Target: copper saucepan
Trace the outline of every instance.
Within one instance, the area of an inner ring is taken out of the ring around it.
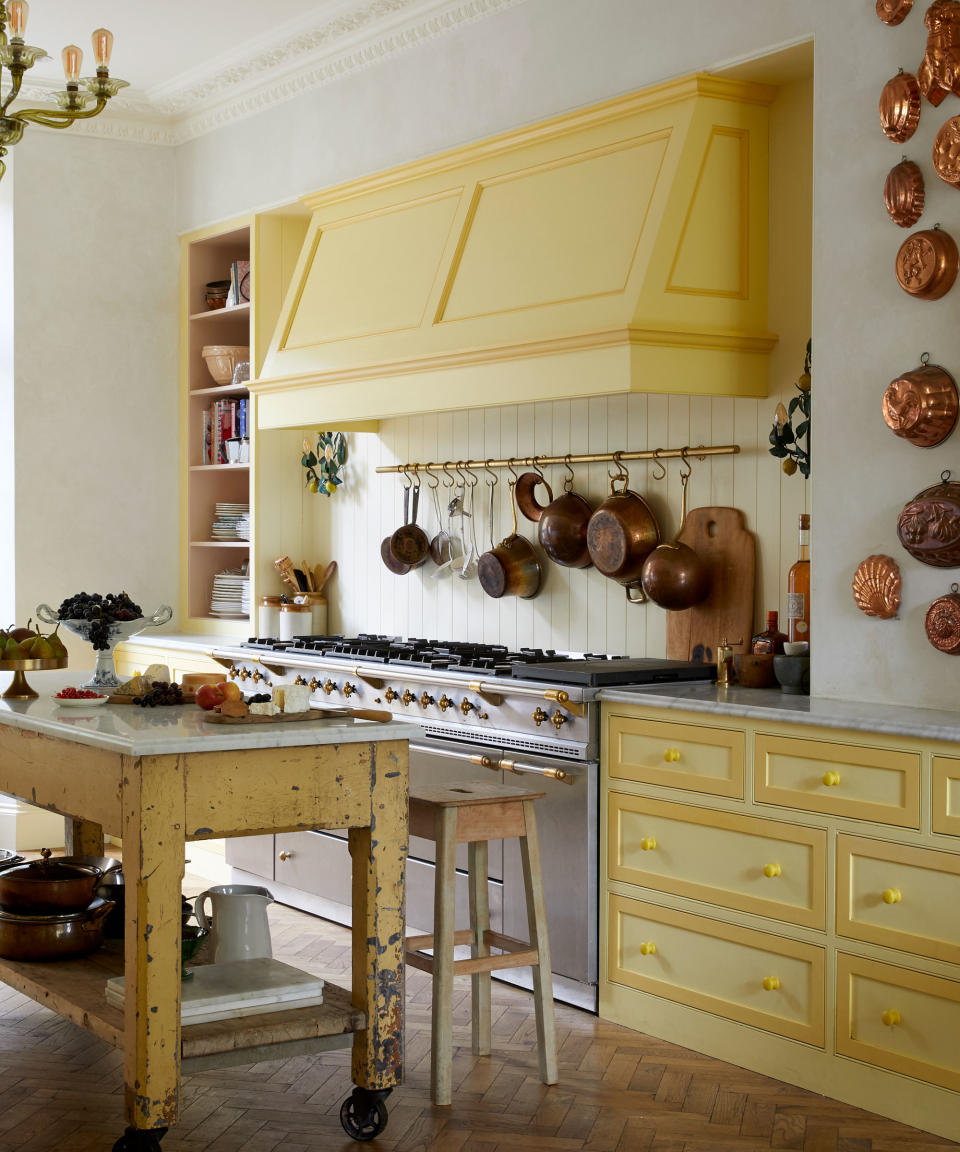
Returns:
[[[409,570],[423,562],[428,556],[430,549],[430,541],[423,529],[417,523],[420,492],[420,485],[417,481],[412,487],[412,520],[407,522],[405,496],[405,509],[404,524],[393,532],[389,542],[389,549],[392,556],[398,564],[406,565]]]
[[[583,497],[573,491],[573,472],[564,480],[564,492],[555,499],[545,478],[536,473],[523,473],[517,481],[516,493],[518,506],[527,518],[538,523],[538,535],[541,546],[548,558],[561,566],[575,568],[589,568],[592,563],[587,543],[587,526],[594,510]],[[549,501],[545,506],[538,503],[534,489],[541,482],[547,490]]]
[[[44,849],[42,859],[13,865],[0,871],[0,906],[4,911],[19,914],[38,914],[72,912],[85,909],[92,901],[105,873],[102,868],[52,858],[49,849]]]
[[[114,907],[114,903],[97,898],[82,910],[34,915],[20,915],[0,910],[0,956],[8,959],[26,961],[52,961],[82,956],[98,949],[103,943],[105,920]]]
[[[601,573],[624,585],[628,603],[642,603],[647,600],[641,582],[641,574],[645,558],[660,541],[660,529],[654,514],[642,497],[628,489],[629,475],[616,454],[614,459],[621,471],[611,475],[610,494],[593,513],[587,525],[587,543],[590,559]],[[618,492],[617,483],[623,485]]]
[[[653,602],[666,609],[681,611],[691,607],[705,599],[709,591],[709,574],[705,563],[694,550],[677,538],[672,542],[659,544],[645,559],[642,569],[642,585],[646,594]],[[682,533],[687,513],[687,488],[690,472],[681,473],[682,495],[680,526],[677,531],[677,537]]]
[[[535,550],[528,540],[518,535],[516,508],[514,497],[515,481],[510,480],[511,509],[513,514],[513,532],[499,544],[481,555],[477,565],[479,582],[485,593],[495,599],[506,595],[515,595],[525,599],[533,598],[539,592],[542,580],[542,568]],[[490,511],[491,543],[493,530],[493,487],[491,484],[490,497],[491,506]]]

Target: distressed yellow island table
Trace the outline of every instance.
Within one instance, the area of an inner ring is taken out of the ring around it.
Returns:
[[[65,709],[45,696],[29,701],[0,701],[0,791],[66,815],[69,847],[76,853],[102,854],[104,833],[122,837],[127,897],[124,953],[102,950],[85,959],[52,963],[0,962],[0,980],[124,1050],[127,1129],[114,1146],[116,1152],[158,1148],[165,1128],[178,1119],[181,1071],[283,1057],[352,1042],[354,1091],[345,1100],[340,1116],[349,1135],[367,1140],[386,1124],[385,1097],[402,1079],[404,876],[407,847],[408,726],[336,719],[307,723],[244,726],[208,725],[194,706],[146,709],[129,706]],[[353,865],[353,936],[352,993],[326,983],[324,1005],[212,1023],[180,1026],[180,912],[186,841],[303,829],[347,828]],[[127,975],[124,1011],[106,1004],[105,981],[121,971]],[[54,694],[69,678],[64,674],[48,677],[44,688]]]

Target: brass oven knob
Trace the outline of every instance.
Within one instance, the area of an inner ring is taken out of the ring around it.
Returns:
[[[348,682],[345,682],[341,690],[342,694],[345,698],[348,698],[354,694],[357,690],[356,686]]]
[[[304,686],[308,683],[303,676],[298,674],[295,679],[294,682],[295,685]],[[256,680],[256,673],[255,678]]]
[[[309,682],[309,687],[311,692],[315,692],[321,687],[321,683],[313,676]]]
[[[460,712],[464,717],[468,716],[471,711],[474,710],[475,706],[468,698],[464,697],[461,701],[459,707]]]
[[[391,687],[387,687],[384,695],[387,702],[390,703],[394,700],[399,698],[399,694]]]
[[[425,709],[434,703],[434,698],[424,691],[418,700],[421,708]]]
[[[337,686],[332,680],[328,679],[323,683],[322,688],[325,694],[329,695],[336,690]]]
[[[550,717],[552,723],[557,731],[568,721],[568,717],[563,713],[558,710]]]
[[[237,668],[234,666],[232,664],[228,671],[227,675],[231,680],[235,680],[239,674]]]
[[[258,683],[266,677],[257,669],[252,672],[252,678],[255,683]]]
[[[252,674],[248,669],[242,668],[239,673],[240,681],[246,681]]]
[[[408,706],[418,698],[409,689],[405,689],[401,697],[400,696],[401,701],[404,706]]]
[[[549,718],[547,713],[543,709],[538,706],[531,717],[538,728],[543,722]]]
[[[448,708],[454,705],[454,701],[447,697],[445,692],[437,703],[441,711],[445,713]]]
[[[294,855],[292,852],[282,851],[279,854],[278,859],[283,862],[290,858]]]

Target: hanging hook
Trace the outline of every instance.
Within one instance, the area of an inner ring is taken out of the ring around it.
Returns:
[[[440,482],[439,478],[431,469],[431,462],[427,462],[424,466],[424,470],[429,479],[428,480],[428,487],[432,490],[436,490],[439,486]],[[430,483],[430,479],[434,481],[434,483]]]
[[[486,481],[491,488],[495,487],[499,481],[497,474],[490,468],[491,458],[489,458],[483,462],[483,467],[490,478]]]
[[[688,447],[686,446],[680,449],[680,452],[682,463],[681,467],[686,464],[687,471],[685,473],[681,472],[681,480],[685,483],[692,473],[692,466],[688,458]]]
[[[539,463],[540,457],[535,455],[532,458],[532,466],[534,470],[543,482],[546,482],[546,478]]]
[[[454,487],[456,482],[449,470],[452,462],[450,461],[442,463],[441,468],[446,478],[443,482],[444,487],[450,488]]]
[[[567,453],[564,458],[564,465],[568,474],[564,479],[563,484],[564,491],[568,492],[572,491],[575,480],[575,473],[571,466],[571,454]]]
[[[402,468],[402,472],[405,479],[408,487],[413,487],[413,481],[410,475],[409,469],[409,465],[405,464]]]
[[[514,463],[516,462],[516,458],[510,457],[507,462],[507,467],[512,477],[512,483],[515,484],[519,477],[514,467]]]
[[[468,465],[468,462],[463,462],[463,471],[470,476],[470,483],[471,489],[475,488],[479,482],[479,477],[472,471]]]
[[[658,448],[653,451],[654,468],[659,468],[659,473],[654,472],[653,479],[659,481],[663,480],[666,476],[666,470],[664,465],[660,458],[662,449]]]
[[[612,454],[612,459],[617,467],[617,473],[611,473],[608,468],[608,477],[612,480],[625,480],[629,483],[629,474],[622,461],[622,451],[617,451]]]

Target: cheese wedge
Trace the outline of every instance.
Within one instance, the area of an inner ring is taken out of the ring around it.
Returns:
[[[300,713],[309,711],[311,691],[308,685],[288,685],[283,688],[282,703],[282,709],[285,714]],[[274,690],[274,697],[276,700],[276,690]]]
[[[276,706],[271,700],[266,702],[256,702],[249,705],[249,713],[252,715],[265,715],[269,716],[278,714],[280,710]]]

